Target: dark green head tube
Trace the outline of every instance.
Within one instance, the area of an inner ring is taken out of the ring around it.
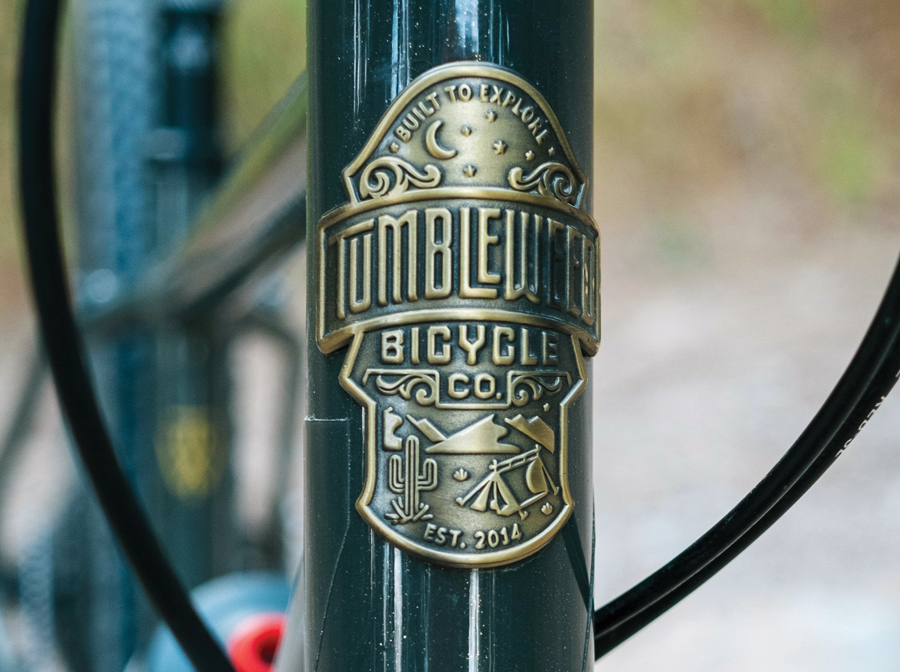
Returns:
[[[309,348],[304,575],[299,584],[279,671],[568,672],[592,668],[593,502],[591,480],[590,358],[599,343],[599,244],[590,212],[588,186],[592,163],[593,27],[592,0],[309,0],[310,149],[309,214]],[[462,60],[470,63],[465,70],[433,69]]]

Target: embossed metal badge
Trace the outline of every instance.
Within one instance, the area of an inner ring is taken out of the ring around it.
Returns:
[[[504,68],[476,63],[439,66],[417,79],[393,102],[363,150],[341,174],[351,202],[323,216],[316,241],[319,282],[316,329],[319,347],[326,354],[350,343],[339,382],[364,408],[366,479],[356,506],[364,519],[393,544],[436,562],[460,567],[491,567],[519,560],[543,547],[569,518],[573,504],[567,481],[567,415],[586,385],[584,354],[593,355],[599,346],[599,237],[596,223],[582,207],[587,182],[550,107],[531,85]]]

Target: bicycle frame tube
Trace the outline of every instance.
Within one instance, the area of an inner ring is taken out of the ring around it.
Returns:
[[[79,319],[82,327],[89,332],[113,332],[144,323],[157,324],[168,321],[178,321],[216,307],[235,289],[245,286],[249,277],[266,277],[263,271],[301,243],[305,233],[303,222],[305,203],[307,88],[305,75],[301,75],[263,123],[239,156],[235,167],[222,178],[189,226],[191,234],[187,240],[176,242],[170,255],[147,270],[133,289],[101,305],[89,304],[80,306]]]
[[[215,51],[217,6],[214,2],[202,8],[167,7],[162,10],[87,2],[76,5],[81,73],[78,79],[82,152],[78,152],[80,186],[78,291],[85,303],[104,304],[121,290],[131,291],[153,262],[187,238],[192,213],[218,177],[220,161],[215,141],[217,116],[213,62],[195,57]],[[209,320],[199,321],[190,328],[140,325],[112,336],[99,335],[90,341],[94,373],[101,385],[123,466],[145,497],[145,505],[154,517],[168,521],[161,536],[185,583],[193,587],[223,571],[228,565],[224,550],[212,540],[231,536],[230,483],[225,467],[229,444],[225,388],[217,376],[223,354]],[[77,670],[120,668],[152,632],[152,617],[95,512],[89,514],[89,527],[96,528],[83,569],[91,568],[91,579],[78,587],[89,599],[59,609],[60,639],[70,666]],[[149,147],[153,162],[147,162],[147,140],[161,131],[182,140],[183,152],[165,152]],[[124,47],[130,54],[105,71],[96,43],[106,41],[111,51]],[[179,460],[185,453],[212,466],[190,473]],[[170,55],[163,68],[155,68],[156,49]],[[59,543],[58,555],[75,554]],[[72,575],[83,568],[73,563]]]
[[[324,355],[311,327],[309,349],[309,410],[307,419],[305,580],[295,602],[279,663],[280,671],[411,670],[472,671],[481,670],[585,670],[593,666],[592,616],[593,516],[591,481],[591,421],[588,403],[574,404],[569,415],[569,478],[573,515],[545,547],[522,560],[496,568],[447,568],[398,549],[366,523],[354,505],[364,486],[364,416],[359,403],[338,385],[347,350]],[[416,77],[436,66],[457,61],[479,61],[507,67],[536,88],[556,114],[580,163],[589,171],[592,157],[592,3],[588,0],[565,0],[553,3],[530,0],[338,0],[309,2],[310,122],[310,176],[308,197],[308,240],[315,241],[322,214],[348,201],[340,176],[367,141],[387,108]],[[318,248],[309,244],[309,324],[315,324],[319,279],[316,271]]]

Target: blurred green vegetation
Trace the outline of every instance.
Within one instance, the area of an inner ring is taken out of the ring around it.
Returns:
[[[16,60],[18,47],[17,30],[19,23],[21,2],[0,1],[0,266],[9,266],[11,256],[15,251],[14,224],[16,220],[16,202],[13,189],[13,174],[15,159],[13,126],[15,115],[15,98]]]
[[[224,17],[222,34],[223,42],[223,94],[222,106],[226,131],[226,148],[231,152],[236,151],[305,67],[306,61],[306,0],[231,0]]]
[[[812,36],[815,30],[814,9],[810,0],[738,0],[738,3],[744,5],[786,36],[795,38]]]
[[[749,164],[760,162],[771,168],[783,168],[807,183],[810,190],[834,207],[870,204],[895,192],[900,129],[897,104],[900,87],[900,3],[856,1],[770,0],[610,0],[597,3],[596,135],[614,151],[640,163],[640,169],[665,187],[657,197],[679,199],[688,193],[675,186],[709,187],[745,172]],[[601,152],[598,180],[604,171]]]
[[[847,213],[900,207],[900,3],[889,0],[598,0],[596,7],[596,138],[595,211],[600,222],[621,216],[651,229],[678,229],[658,235],[666,254],[693,263],[688,242],[703,240],[703,231],[690,231],[695,213],[723,194],[774,193],[776,199],[815,202],[824,219],[804,225],[826,227],[831,219],[847,221]],[[235,153],[305,65],[305,0],[230,0],[222,24],[222,103],[227,151]],[[14,88],[17,36],[23,0],[0,0],[0,312],[8,305],[21,306],[24,295],[17,259],[17,211],[14,189]]]

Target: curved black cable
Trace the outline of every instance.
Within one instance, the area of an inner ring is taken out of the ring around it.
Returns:
[[[29,0],[26,10],[19,76],[19,177],[30,278],[46,352],[59,396],[77,449],[109,523],[143,587],[195,668],[203,672],[234,672],[228,658],[200,618],[163,551],[115,455],[85,363],[81,341],[69,299],[67,276],[60,243],[55,187],[53,121],[60,1],[56,0]]]
[[[693,544],[661,569],[595,612],[595,656],[599,657],[673,606],[714,574],[757,538],[797,501],[833,462],[846,442],[861,429],[859,417],[865,418],[890,390],[896,380],[897,369],[894,353],[900,338],[900,267],[898,265],[874,319],[851,363],[820,410],[794,444],[758,485],[721,520]]]
[[[678,603],[703,584],[742,552],[770,527],[800,499],[836,460],[850,444],[881,404],[896,383],[900,374],[900,338],[897,338],[877,377],[840,431],[836,434],[823,453],[776,505],[751,528],[726,550],[688,580],[634,617],[611,629],[607,628],[606,633],[595,639],[595,654],[598,658],[611,650]]]

